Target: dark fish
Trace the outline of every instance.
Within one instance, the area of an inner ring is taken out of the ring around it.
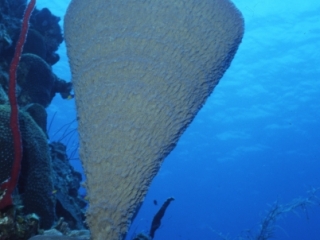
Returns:
[[[157,200],[153,200],[154,205],[157,205],[157,203],[158,205]]]
[[[175,200],[174,199],[173,197],[169,197],[164,203],[160,209],[156,214],[153,219],[149,234],[152,240],[154,237],[154,235],[156,231],[160,226],[161,225],[161,221],[165,213],[165,212],[171,201]]]

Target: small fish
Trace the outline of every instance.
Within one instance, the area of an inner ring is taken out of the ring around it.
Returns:
[[[48,192],[49,197],[53,199],[57,198],[56,197],[56,193],[57,195],[58,190],[55,189],[50,192]]]
[[[74,94],[70,94],[67,96],[67,100],[70,100],[74,98]]]
[[[158,205],[157,200],[153,200],[154,205],[157,205],[157,203]]]
[[[89,199],[88,195],[84,194],[79,194],[81,198],[85,200],[85,201],[89,201]]]
[[[55,195],[58,191],[59,190],[54,189],[51,193],[51,195]]]

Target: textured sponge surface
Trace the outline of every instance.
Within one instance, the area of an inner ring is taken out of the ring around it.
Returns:
[[[88,222],[94,239],[121,239],[125,234],[132,218],[143,199],[150,183],[157,172],[163,160],[175,146],[180,136],[205,102],[230,64],[242,38],[243,32],[243,19],[233,4],[226,0],[145,0],[141,1],[127,0],[101,0],[91,1],[73,0],[70,5],[65,18],[65,35],[72,72],[79,120],[79,129],[81,144],[81,156],[86,174],[90,205],[88,213]]]

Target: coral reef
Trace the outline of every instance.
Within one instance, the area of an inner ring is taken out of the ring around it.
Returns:
[[[0,183],[4,182],[9,176],[11,172],[12,163],[13,159],[13,143],[12,136],[9,124],[9,113],[10,109],[8,105],[0,105],[0,133],[1,131],[0,138],[0,166],[1,164],[0,173]]]
[[[54,65],[55,63],[59,61],[60,57],[56,52],[59,46],[63,42],[63,38],[60,25],[59,24],[60,18],[52,14],[48,8],[44,8],[40,10],[35,10],[32,17],[30,21],[34,28],[40,35],[33,37],[42,37],[44,48],[44,55],[43,59],[50,65]],[[31,48],[32,50],[37,48],[38,46],[35,46],[36,48]],[[26,48],[24,52],[29,52]],[[31,41],[31,45],[32,43],[35,41]],[[28,44],[28,39],[27,42]]]
[[[57,218],[63,218],[64,221],[68,223],[68,227],[72,229],[81,229],[85,227],[83,223],[85,219],[84,210],[87,205],[86,201],[78,195],[78,190],[80,187],[80,183],[82,180],[82,175],[78,172],[76,172],[70,164],[67,157],[66,152],[66,146],[61,143],[57,142],[52,142],[50,145],[53,170],[52,178],[54,186],[56,199],[56,203],[55,210]]]
[[[13,60],[14,68],[9,66],[14,54],[17,42],[18,48],[23,46],[23,40],[18,40],[23,14],[27,4],[27,0],[0,0],[0,135],[0,182],[1,186],[0,195],[0,239],[27,239],[33,235],[41,233],[40,229],[50,229],[53,225],[65,234],[75,234],[76,229],[84,229],[84,210],[88,204],[77,194],[82,180],[81,174],[75,171],[71,166],[66,155],[66,147],[59,143],[48,144],[47,125],[47,114],[45,108],[49,106],[55,94],[59,92],[63,99],[72,97],[72,84],[57,77],[52,71],[51,66],[59,60],[56,50],[63,39],[60,27],[58,23],[60,19],[52,14],[48,9],[39,10],[35,9],[31,16],[29,33],[26,40],[25,47],[22,52],[17,48],[16,59],[21,57],[21,61]],[[13,110],[10,97],[17,95],[17,123],[15,128],[21,132],[21,140],[17,141],[19,146],[22,146],[22,154],[21,161],[15,161],[16,145],[14,148],[10,115]],[[12,180],[13,172],[19,177],[17,184],[12,184],[12,188],[8,189],[8,183]],[[17,89],[12,90],[8,85],[17,82]],[[23,26],[21,30],[25,30],[29,27]],[[9,68],[11,72],[9,81]]]
[[[56,93],[61,93],[62,98],[67,98],[70,94],[72,87],[71,83],[64,81],[60,79],[54,74],[52,72],[51,68],[42,58],[37,55],[29,53],[21,55],[21,61],[18,68],[17,77],[20,90],[18,94],[18,100],[20,106],[24,106],[31,103],[37,103],[41,105],[46,108],[51,102]]]
[[[65,99],[71,96],[72,84],[56,76],[52,71],[51,67],[59,60],[59,56],[56,51],[63,40],[61,29],[59,24],[60,18],[53,15],[47,8],[41,10],[35,9],[32,14],[30,20],[30,25],[26,41],[24,45],[22,58],[18,68],[17,79],[20,91],[18,91],[19,104],[22,106],[32,103],[38,103],[45,107],[49,105],[57,92]],[[20,31],[21,18],[27,1],[9,1],[1,0],[3,3],[0,9],[0,19],[2,20],[0,24],[0,83],[5,91],[7,91],[8,83],[8,77],[7,73],[9,69],[9,65],[13,55]]]
[[[21,209],[17,208],[15,209],[13,208],[3,213],[0,212],[0,240],[24,240],[29,238],[34,235],[39,233],[39,219],[37,215],[31,214],[25,215],[21,213]]]
[[[19,114],[20,122],[20,128],[22,136],[23,155],[22,162],[22,166],[18,186],[22,201],[25,207],[24,210],[28,213],[37,213],[41,218],[41,226],[48,229],[53,223],[54,219],[54,201],[48,193],[53,191],[51,159],[49,153],[49,149],[46,136],[38,125],[30,116],[27,112],[21,110]],[[1,131],[0,140],[0,156],[5,156],[0,159],[1,168],[0,181],[2,182],[6,180],[9,176],[13,160],[13,148],[11,131],[8,127],[9,123],[10,109],[9,105],[0,105],[0,127]]]
[[[40,105],[36,103],[32,103],[34,104],[30,104],[24,107],[24,111],[28,112],[28,113],[33,119],[41,129],[46,135],[47,137],[47,128],[46,130],[47,124],[47,113],[43,107],[43,106]]]
[[[35,6],[36,0],[31,0],[27,6],[23,16],[22,22],[21,29],[12,60],[10,64],[9,72],[8,95],[9,102],[10,106],[10,128],[13,139],[13,147],[14,151],[12,163],[11,170],[9,177],[5,182],[1,182],[0,189],[4,192],[1,196],[0,203],[0,210],[2,210],[9,206],[13,204],[12,196],[13,192],[17,185],[19,177],[21,167],[22,151],[22,141],[21,132],[19,126],[19,118],[18,105],[16,93],[17,85],[16,75],[18,66],[22,52],[26,37],[29,27],[29,19],[33,10]]]
[[[38,55],[46,61],[51,66],[59,61],[59,56],[56,52],[63,39],[61,28],[59,24],[60,18],[52,14],[49,9],[45,8],[40,10],[34,9],[30,19],[30,32],[29,32],[23,53],[32,53]],[[27,1],[28,0],[13,0],[9,1],[5,0],[1,0],[0,5],[0,17],[1,21],[0,28],[0,49],[1,57],[4,58],[10,59],[15,49],[16,42],[20,33],[20,23]]]
[[[21,62],[20,62],[17,74],[18,83],[20,88],[18,95],[19,106],[24,106],[31,103],[37,103],[45,107],[49,105],[52,99],[51,93],[54,83],[55,79],[50,67],[43,59],[38,56],[34,54],[23,54],[21,57]],[[42,80],[45,79],[45,81]]]

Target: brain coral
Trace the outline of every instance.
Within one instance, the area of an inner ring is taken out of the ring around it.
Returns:
[[[22,135],[23,152],[22,167],[18,185],[18,189],[21,196],[25,212],[28,213],[36,213],[40,218],[42,228],[50,228],[54,220],[54,200],[51,193],[53,190],[53,185],[51,177],[51,161],[47,139],[44,133],[41,129],[30,116],[29,114],[21,110],[19,114],[20,122],[20,128]],[[7,105],[0,105],[0,179],[1,182],[5,181],[8,177],[8,173],[10,173],[13,159],[13,151],[11,131],[9,127],[10,107]]]
[[[9,175],[11,171],[13,156],[13,146],[12,141],[13,143],[11,131],[9,124],[9,108],[5,105],[0,105],[0,167],[0,183],[1,183],[8,179]]]

